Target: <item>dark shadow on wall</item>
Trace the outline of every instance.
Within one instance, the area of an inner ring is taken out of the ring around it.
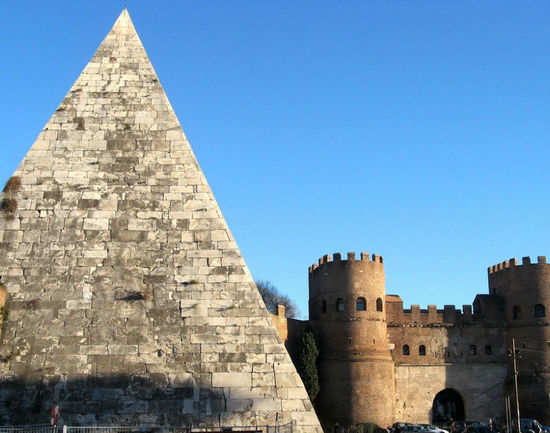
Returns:
[[[209,387],[200,385],[191,380],[180,384],[168,384],[164,374],[151,374],[155,379],[120,374],[107,377],[89,377],[64,381],[60,378],[50,378],[46,381],[0,378],[0,425],[21,425],[49,423],[49,411],[55,403],[59,404],[63,421],[67,424],[83,425],[104,424],[135,425],[139,423],[163,425],[193,425],[216,426],[230,425],[235,423],[235,408],[228,407],[228,396],[224,395],[223,388],[214,390]],[[239,403],[238,411],[246,411],[253,407],[252,398],[233,394],[232,399],[234,405],[235,398]],[[273,420],[277,414],[273,413]],[[254,425],[253,421],[247,425]]]
[[[325,393],[322,388],[315,402],[315,408],[321,423],[325,427],[336,423],[344,426],[348,426],[353,415],[351,402],[354,397],[352,387],[348,385],[352,382],[353,378],[347,361],[331,359],[324,359],[319,364],[319,380],[325,387]],[[338,391],[331,393],[326,392],[326,389]]]
[[[302,335],[306,330],[310,330],[311,328],[308,321],[305,321],[287,318],[287,322],[288,336],[284,343],[287,350],[294,363],[300,347],[300,339]]]

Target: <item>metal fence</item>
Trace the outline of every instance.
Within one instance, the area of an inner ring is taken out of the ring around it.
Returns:
[[[133,426],[71,426],[67,425],[54,427],[50,425],[44,425],[0,426],[0,433],[293,433],[293,423],[279,425],[265,425],[243,426],[195,426],[191,425],[178,427],[174,426],[139,425]]]
[[[0,426],[0,433],[62,433],[62,427],[53,427],[49,424],[38,424],[36,425],[31,425],[9,426]]]

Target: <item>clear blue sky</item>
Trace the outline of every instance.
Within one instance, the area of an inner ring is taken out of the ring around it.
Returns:
[[[126,5],[140,36],[254,277],[271,281],[298,303],[304,317],[307,313],[307,267],[325,253],[366,251],[384,256],[387,292],[401,294],[405,304],[470,305],[476,293],[487,293],[487,267],[508,258],[550,254],[549,193],[550,2],[546,1],[308,1],[226,1],[153,1],[5,1],[0,4],[2,59],[0,86],[2,92],[0,184],[10,176],[118,16]]]

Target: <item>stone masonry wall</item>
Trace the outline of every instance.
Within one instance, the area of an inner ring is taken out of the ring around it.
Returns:
[[[129,17],[125,10],[33,145],[14,175],[20,179],[20,188],[12,194],[18,205],[14,212],[0,212],[0,273],[7,286],[9,315],[0,347],[0,424],[48,422],[48,409],[57,401],[66,422],[74,423],[246,425],[295,423],[298,432],[320,432],[320,426],[301,381],[273,325],[248,270]]]
[[[430,423],[432,414],[432,405],[436,394],[445,389],[450,388],[458,392],[465,404],[465,411],[467,419],[477,420],[487,423],[489,417],[503,417],[504,397],[502,390],[502,385],[505,380],[507,370],[506,365],[496,364],[477,363],[475,364],[436,365],[408,365],[404,364],[396,367],[396,399],[394,419],[405,422]]]

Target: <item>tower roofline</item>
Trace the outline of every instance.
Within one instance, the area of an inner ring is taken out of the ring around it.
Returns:
[[[537,263],[532,262],[530,256],[526,256],[522,258],[522,262],[519,266],[518,261],[515,257],[492,266],[488,267],[488,273],[491,274],[501,271],[506,270],[513,268],[532,265],[547,265],[547,260],[546,256],[537,256]]]
[[[360,258],[356,260],[356,256],[355,252],[347,252],[347,260],[342,260],[342,256],[341,253],[334,253],[332,257],[328,254],[324,255],[318,260],[318,264],[314,264],[308,268],[310,274],[311,273],[323,266],[327,264],[338,263],[344,264],[349,263],[359,262],[368,263],[376,263],[383,264],[383,257],[379,255],[375,254],[370,255],[369,253],[363,252],[360,253]]]

